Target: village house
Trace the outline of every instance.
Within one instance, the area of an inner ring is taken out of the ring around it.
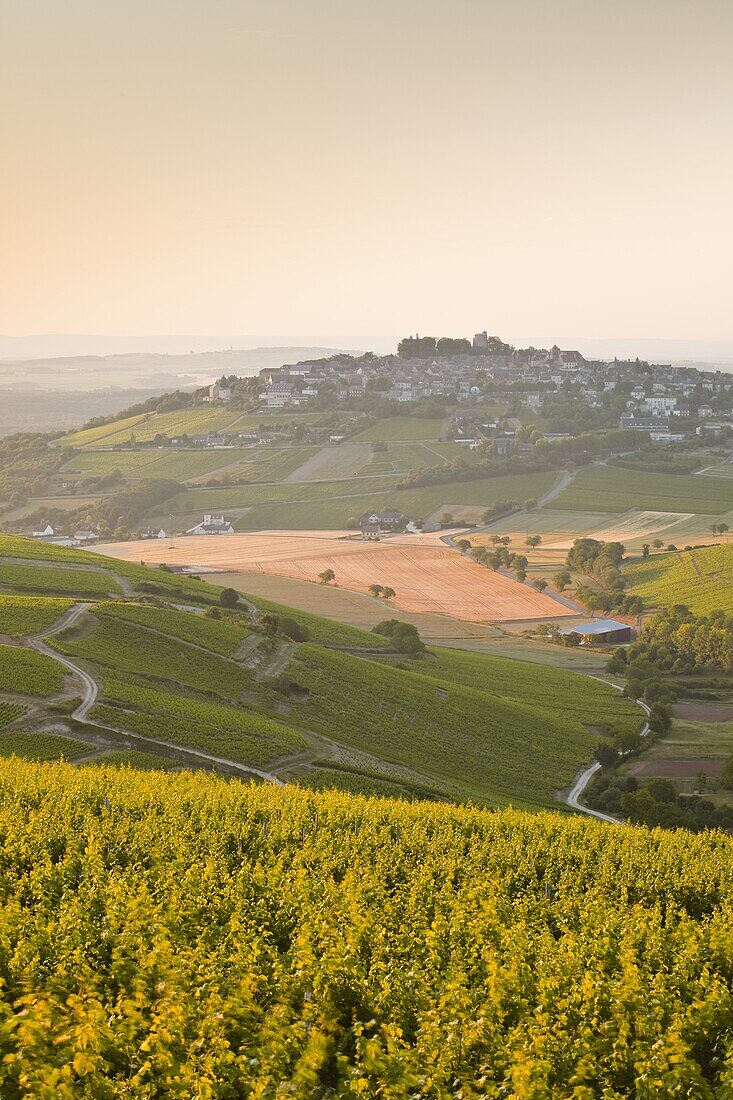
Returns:
[[[231,523],[225,519],[223,514],[208,514],[204,514],[202,522],[194,527],[186,531],[186,535],[225,535],[234,533],[234,529]]]

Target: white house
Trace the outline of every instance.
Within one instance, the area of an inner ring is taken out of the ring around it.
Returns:
[[[234,534],[234,529],[231,523],[225,519],[223,514],[208,514],[204,514],[202,522],[186,532],[187,535],[207,535]]]

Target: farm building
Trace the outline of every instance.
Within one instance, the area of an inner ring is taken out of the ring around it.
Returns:
[[[201,523],[190,529],[185,533],[189,535],[209,535],[230,534],[234,534],[234,529],[231,523],[225,519],[224,515],[220,514],[205,514]]]
[[[383,511],[362,515],[358,521],[360,526],[371,525],[379,525],[381,528],[391,530],[403,526],[405,521],[405,516],[399,511],[395,509],[388,509]]]
[[[367,540],[378,541],[381,537],[382,532],[379,523],[369,522],[363,522],[361,525],[361,538]]]
[[[560,633],[565,636],[574,633],[580,635],[583,640],[621,644],[632,641],[633,628],[624,623],[609,619],[600,619],[562,629]]]

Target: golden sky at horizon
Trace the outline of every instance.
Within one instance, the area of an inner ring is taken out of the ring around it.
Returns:
[[[733,338],[728,301],[728,258],[733,240],[731,139],[733,4],[717,0],[79,0],[0,0],[0,244],[0,332],[268,332],[290,341],[383,347],[408,330],[465,335],[485,326],[496,333],[575,332],[587,335],[717,339]]]

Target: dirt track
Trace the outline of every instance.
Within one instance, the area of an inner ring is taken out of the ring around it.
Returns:
[[[482,567],[444,545],[438,534],[398,536],[378,542],[367,542],[338,533],[316,532],[276,532],[212,537],[198,536],[177,539],[173,548],[163,539],[99,546],[99,551],[121,559],[151,563],[186,564],[199,568],[280,575],[318,583],[319,574],[329,568],[335,572],[338,586],[364,593],[372,583],[392,587],[397,594],[390,604],[405,611],[440,613],[468,622],[504,622],[571,617],[578,613],[526,585]]]

